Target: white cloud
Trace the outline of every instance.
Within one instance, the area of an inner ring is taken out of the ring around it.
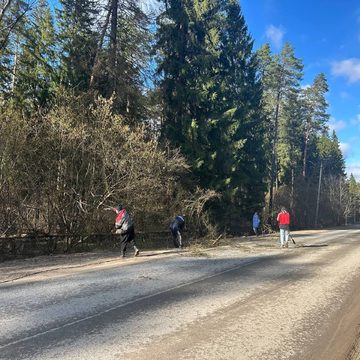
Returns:
[[[355,178],[359,181],[360,181],[360,162],[353,162],[355,163],[351,163],[346,166],[346,172],[348,177],[350,177],[351,174],[353,174]]]
[[[340,148],[342,152],[344,158],[348,158],[347,157],[349,153],[350,148],[350,144],[348,143],[341,143],[340,141]]]
[[[149,13],[157,14],[160,12],[161,8],[160,2],[156,0],[139,0],[140,6],[144,12]]]
[[[355,118],[351,120],[351,124],[355,126],[358,126],[360,130],[360,114],[358,114]]]
[[[273,25],[271,25],[267,27],[266,32],[266,36],[270,41],[276,48],[280,48],[282,45],[283,39],[285,32],[285,30],[281,27],[277,27]]]
[[[345,76],[351,84],[355,82],[360,81],[360,59],[356,58],[351,58],[349,59],[340,61],[332,63],[332,74],[338,76]]]
[[[335,118],[331,118],[329,122],[329,127],[330,131],[336,130],[335,131],[337,132],[345,128],[346,128],[347,124],[344,120],[336,120]]]

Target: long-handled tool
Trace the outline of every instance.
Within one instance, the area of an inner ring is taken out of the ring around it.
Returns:
[[[296,243],[294,239],[289,232],[289,236],[292,241],[295,246],[296,244]]]

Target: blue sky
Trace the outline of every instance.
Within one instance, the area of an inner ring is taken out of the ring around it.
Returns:
[[[360,2],[352,0],[241,0],[240,3],[249,31],[255,42],[255,49],[266,42],[270,43],[274,52],[278,52],[285,42],[290,42],[295,49],[296,56],[304,62],[304,86],[311,84],[315,76],[321,72],[326,75],[329,86],[329,92],[327,96],[331,118],[329,124],[331,129],[336,130],[346,162],[347,174],[353,173],[360,181],[360,37]]]

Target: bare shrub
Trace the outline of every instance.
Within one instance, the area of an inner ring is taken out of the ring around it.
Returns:
[[[174,215],[185,212],[194,221],[189,221],[191,229],[197,229],[198,233],[215,232],[206,215],[205,204],[211,199],[217,196],[214,192],[198,189],[192,193],[191,186],[182,187],[183,180],[191,176],[189,167],[178,151],[165,147],[160,147],[156,137],[152,135],[144,125],[129,126],[121,116],[114,115],[112,109],[112,100],[99,99],[92,105],[84,98],[64,95],[48,113],[26,118],[16,113],[12,113],[2,116],[0,141],[0,197],[3,210],[0,224],[2,232],[15,233],[32,231],[69,234],[69,247],[73,237],[82,236],[96,232],[107,232],[111,230],[114,219],[114,214],[104,211],[105,207],[123,203],[134,218],[138,230],[147,231],[167,231],[170,221]]]
[[[205,236],[209,239],[214,239],[218,234],[218,230],[217,226],[210,221],[210,217],[209,213],[205,210],[206,204],[210,201],[220,198],[219,194],[212,190],[204,190],[198,187],[195,192],[187,199],[185,201],[185,210],[191,220],[190,225],[193,229],[193,232],[198,235],[196,236],[201,238]]]

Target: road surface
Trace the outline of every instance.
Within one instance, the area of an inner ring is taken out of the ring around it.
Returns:
[[[234,240],[231,246],[224,246],[205,251],[176,253],[122,260],[116,258],[80,265],[46,267],[11,279],[5,278],[11,267],[5,263],[0,268],[3,277],[0,281],[0,359],[59,359],[64,360],[89,359],[165,359],[325,359],[360,359],[359,331],[360,317],[360,229],[332,230],[294,235],[298,246],[280,250],[273,241],[252,240],[246,243]],[[19,275],[24,269],[24,262],[12,263],[11,270],[18,265]]]

